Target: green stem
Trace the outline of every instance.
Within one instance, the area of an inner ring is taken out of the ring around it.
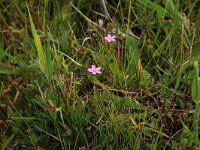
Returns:
[[[196,86],[196,88],[195,99],[193,100],[198,101],[199,99],[199,86],[198,82],[199,78],[198,80],[199,76],[199,69],[198,62],[194,62],[195,78]]]
[[[194,130],[195,135],[198,141],[198,134],[199,122],[200,112],[199,114],[200,110],[200,106],[199,102],[195,102],[195,107],[194,120],[193,124]]]
[[[198,135],[199,121],[200,111],[199,113],[200,109],[200,105],[199,107],[200,101],[200,90],[199,92],[200,87],[200,83],[199,70],[198,62],[194,62],[195,77],[196,87],[196,88],[193,99],[195,103],[195,107],[194,118],[193,127],[194,133],[198,141]]]

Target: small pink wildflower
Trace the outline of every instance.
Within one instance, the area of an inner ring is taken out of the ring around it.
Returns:
[[[92,73],[93,75],[97,74],[101,74],[101,70],[100,72],[101,68],[102,67],[97,67],[94,65],[92,65],[91,68],[88,68],[87,71]]]
[[[105,37],[105,39],[108,43],[113,42],[117,41],[116,40],[115,37],[116,39],[116,35],[111,36],[113,35],[109,34],[106,34],[108,35]]]

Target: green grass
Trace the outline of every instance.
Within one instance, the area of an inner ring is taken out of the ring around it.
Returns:
[[[0,0],[0,7],[0,130],[0,144],[2,150],[9,149],[93,149],[121,150],[136,149],[140,150],[147,149],[157,150],[162,149],[200,149],[199,110],[199,73],[200,47],[200,29],[199,0],[176,1],[170,0],[135,0],[111,1],[101,0],[92,2],[88,0],[63,1],[37,0],[31,0],[26,3],[22,0]],[[93,64],[102,67],[102,74],[92,75],[86,70]],[[108,44],[104,38],[110,31],[118,37],[116,42]],[[103,27],[98,23],[103,21]]]

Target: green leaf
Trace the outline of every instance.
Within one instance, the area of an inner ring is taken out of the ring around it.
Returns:
[[[64,73],[67,74],[68,74],[69,70],[68,68],[70,67],[65,63],[64,57],[62,57],[62,65],[64,69]]]
[[[198,88],[196,87],[200,87],[200,78],[198,78],[198,82],[196,82],[196,79],[193,80],[192,85],[192,97],[194,101],[199,102],[200,102],[200,89],[198,90],[197,91]],[[197,84],[198,84],[198,85],[197,86]]]
[[[130,60],[130,62],[134,64],[136,67],[139,59],[139,55],[138,42],[137,44],[138,41],[134,38],[132,36],[128,36],[127,39],[127,44],[129,51],[127,54],[128,60]]]
[[[53,75],[53,64],[54,64],[51,57],[51,52],[50,51],[51,49],[49,41],[48,43],[48,47],[46,48],[45,55],[45,59],[46,57],[45,62],[46,60],[45,69],[45,73],[48,74],[48,77],[52,77]]]
[[[159,16],[163,18],[166,16],[169,16],[167,17],[172,16],[167,10],[167,9],[164,8],[156,3],[149,0],[145,0],[144,2],[148,4],[150,8],[151,9],[156,11],[158,15]]]
[[[154,81],[154,80],[150,73],[148,72],[144,69],[142,69],[141,78],[141,83],[144,87],[148,87],[153,85]]]
[[[121,97],[115,95],[111,95],[112,99],[118,104],[120,105],[120,107],[126,106],[130,107],[134,109],[141,110],[146,110],[147,108],[146,107],[136,103],[137,102],[132,101],[129,99]]]
[[[15,134],[12,134],[7,140],[3,145],[2,143],[2,150],[6,150],[4,149],[8,148],[8,145],[12,140],[15,136]]]
[[[13,74],[17,75],[21,73],[19,72],[21,72],[19,68],[7,69],[4,68],[3,70],[0,66],[0,74],[7,74],[8,75]]]
[[[34,38],[35,45],[37,50],[40,61],[40,63],[41,61],[40,66],[43,70],[45,66],[45,54],[44,54],[42,46],[41,41],[36,31],[35,26],[32,19],[31,14],[29,10],[28,4],[26,4],[27,6],[29,17],[30,22],[31,26],[32,33]]]
[[[120,69],[118,63],[117,65],[117,61],[115,57],[113,56],[111,56],[111,59],[114,61],[111,63],[109,63],[109,68],[113,73],[114,78],[113,76],[114,83],[117,83],[118,82],[122,88],[124,81],[124,77],[122,71]]]
[[[195,73],[195,78],[192,83],[192,96],[194,101],[199,102],[200,102],[200,82],[199,71],[199,67],[198,62],[194,62],[194,66],[193,64]]]
[[[198,60],[200,57],[200,43],[197,43],[193,48],[192,50],[191,57],[192,60]]]

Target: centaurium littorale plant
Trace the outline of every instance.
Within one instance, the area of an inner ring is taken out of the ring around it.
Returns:
[[[116,40],[116,35],[107,34],[107,37],[106,35],[105,40],[109,43],[117,41]]]
[[[103,73],[101,71],[101,67],[97,67],[94,65],[92,65],[91,68],[89,68],[86,70],[94,75],[99,74]]]

